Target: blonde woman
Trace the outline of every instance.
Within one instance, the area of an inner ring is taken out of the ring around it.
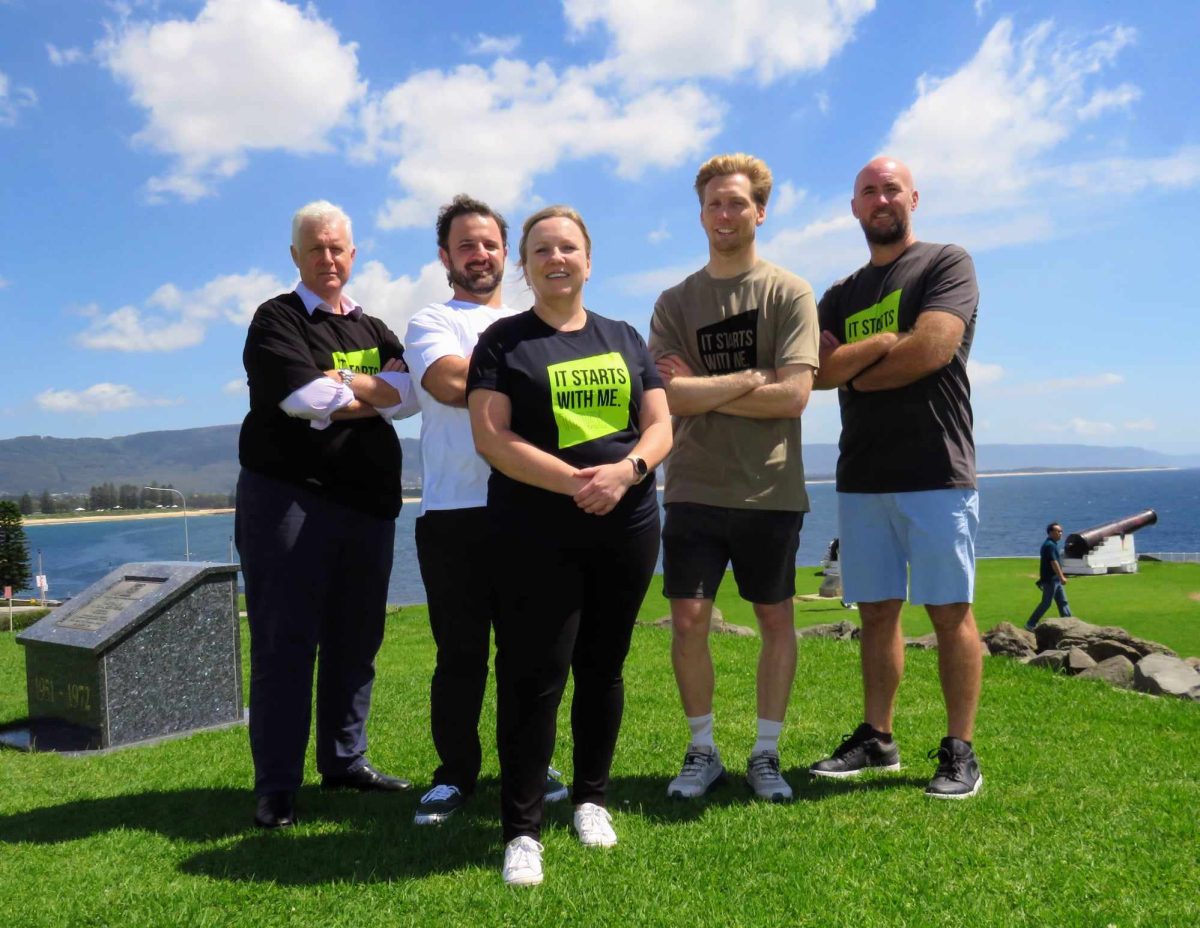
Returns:
[[[572,708],[574,829],[585,846],[611,847],[618,841],[604,802],[623,709],[622,669],[635,619],[656,564],[660,529],[653,471],[671,449],[671,427],[662,381],[640,335],[629,325],[600,317],[584,308],[583,291],[591,269],[591,241],[582,218],[572,208],[552,205],[526,219],[519,248],[520,264],[536,299],[531,310],[496,322],[481,337],[472,356],[468,382],[468,403],[476,448],[492,466],[487,503],[497,568],[496,666],[505,882],[516,885],[535,885],[543,879],[540,838],[545,772],[554,746],[556,717],[569,669],[575,678]]]

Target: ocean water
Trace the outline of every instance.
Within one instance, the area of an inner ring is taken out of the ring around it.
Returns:
[[[1151,508],[1158,512],[1159,523],[1136,533],[1139,552],[1200,552],[1200,469],[1172,471],[1085,473],[985,477],[980,479],[981,521],[977,544],[978,556],[1036,556],[1047,522],[1061,521],[1067,534]],[[122,564],[137,561],[184,560],[184,520],[180,518],[66,524],[32,524],[25,526],[35,569],[39,551],[53,599],[74,595]],[[389,603],[424,602],[413,537],[418,505],[408,503],[398,519],[394,566],[389,589]],[[836,532],[835,492],[832,483],[814,483],[809,488],[812,510],[806,518],[797,564],[816,565]],[[232,549],[233,515],[190,516],[186,522],[192,560],[236,561],[236,550]]]

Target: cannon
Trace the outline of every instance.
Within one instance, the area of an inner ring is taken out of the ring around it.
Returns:
[[[1156,511],[1149,509],[1141,512],[1068,535],[1064,546],[1065,556],[1063,563],[1064,572],[1070,574],[1097,574],[1110,572],[1133,573],[1137,570],[1136,553],[1132,534],[1142,528],[1155,524],[1158,520]]]

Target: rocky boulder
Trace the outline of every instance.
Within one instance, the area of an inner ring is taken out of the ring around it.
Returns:
[[[796,630],[796,639],[815,638],[828,638],[838,640],[857,640],[860,636],[861,630],[857,624],[844,620],[834,623],[824,623]]]
[[[1115,655],[1099,662],[1093,667],[1082,670],[1077,676],[1081,679],[1094,679],[1101,680],[1115,687],[1124,688],[1129,688],[1133,685],[1134,669],[1134,664],[1126,657],[1122,655]]]
[[[1034,654],[1037,649],[1037,638],[1032,632],[1008,622],[1002,622],[981,636],[992,655],[1020,658]]]
[[[1092,641],[1086,648],[1087,653],[1099,664],[1116,656],[1124,657],[1132,664],[1140,660],[1143,655],[1139,650],[1131,645],[1116,639],[1107,638]]]
[[[1052,649],[1042,651],[1031,657],[1026,661],[1029,666],[1042,667],[1048,668],[1054,671],[1058,671],[1062,669],[1067,655],[1067,651]]]
[[[904,640],[905,647],[921,650],[935,650],[937,647],[937,639],[936,634],[932,632],[922,636],[906,637]]]
[[[756,637],[758,633],[753,629],[748,627],[726,623],[720,609],[714,606],[712,612],[710,623],[710,631],[714,633],[732,635],[738,637]],[[654,627],[671,629],[671,617],[668,615],[646,624]]]
[[[1044,620],[1035,629],[1038,650],[1067,650],[1077,647],[1090,652],[1090,648],[1099,641],[1114,641],[1125,645],[1141,656],[1156,653],[1177,656],[1174,651],[1159,643],[1137,638],[1120,627],[1096,626],[1073,617]]]
[[[1084,671],[1096,667],[1097,663],[1085,650],[1076,647],[1069,650],[1063,660],[1062,670],[1069,675],[1076,675]]]
[[[1170,695],[1200,701],[1200,672],[1183,660],[1165,655],[1152,654],[1143,658],[1134,668],[1133,685],[1136,690],[1156,695]]]

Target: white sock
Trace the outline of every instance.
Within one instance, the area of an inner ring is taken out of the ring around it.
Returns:
[[[778,753],[778,741],[784,722],[758,718],[757,723],[757,739],[750,754],[757,754],[764,751]]]
[[[713,715],[710,711],[707,715],[686,718],[691,734],[691,744],[703,747],[715,748],[713,732]]]

